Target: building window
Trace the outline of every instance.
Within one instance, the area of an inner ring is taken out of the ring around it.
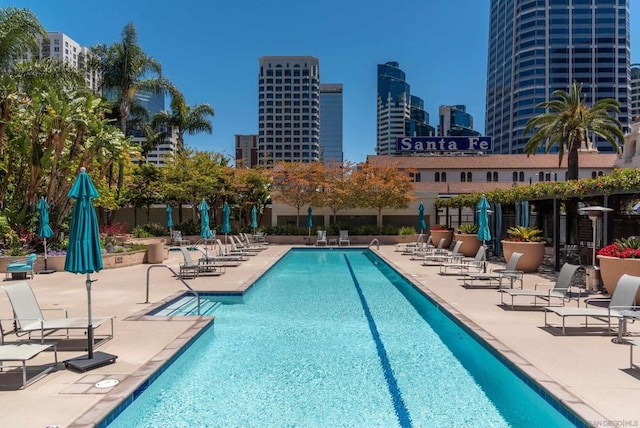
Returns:
[[[492,174],[491,172],[487,172],[486,175],[486,180],[487,182],[491,182],[492,180]]]
[[[498,182],[498,172],[496,171],[494,172],[493,173],[493,180],[494,182]]]
[[[512,175],[512,180],[513,182],[517,182],[518,180],[518,173],[514,171]]]
[[[524,182],[525,178],[524,172],[520,171],[522,172],[519,172],[519,180],[520,182]]]
[[[591,173],[592,178],[596,178],[597,176],[597,175],[596,171],[592,171],[592,175]]]

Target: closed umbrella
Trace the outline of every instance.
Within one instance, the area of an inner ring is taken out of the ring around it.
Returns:
[[[225,246],[227,243],[227,233],[231,233],[230,218],[230,209],[228,204],[225,200],[222,211],[223,215],[223,221],[222,225],[221,232],[225,234]]]
[[[209,209],[209,206],[204,199],[203,199],[199,205],[198,208],[200,214],[201,228],[200,234],[201,238],[205,241],[205,256],[208,257],[207,243],[209,239],[213,237],[213,234],[210,228],[209,223],[209,217],[208,213]]]
[[[44,245],[44,270],[38,273],[52,273],[56,270],[48,270],[47,265],[47,238],[53,237],[54,233],[49,224],[49,214],[48,212],[49,206],[44,197],[41,197],[37,205],[38,215],[38,236],[43,239]]]
[[[91,273],[100,271],[103,267],[98,224],[96,213],[92,201],[99,195],[84,167],[82,167],[67,196],[76,200],[72,213],[68,246],[64,270],[73,273],[86,274],[86,282],[88,313],[87,338],[88,336],[87,355],[65,361],[65,365],[84,371],[110,363],[115,362],[116,356],[101,352],[93,353],[93,330],[92,319],[91,286],[92,282]]]
[[[172,207],[169,205],[166,206],[167,220],[167,228],[168,228],[170,232],[170,236],[172,237],[172,229],[173,225],[172,214]]]
[[[501,248],[501,243],[500,241],[502,233],[502,212],[500,203],[496,203],[495,206],[496,215],[495,240],[494,250],[496,255],[502,255]]]
[[[308,240],[310,246],[311,229],[313,226],[313,218],[312,216],[313,210],[311,206],[309,206],[307,212],[307,218],[308,236]]]
[[[424,207],[423,203],[420,203],[418,210],[418,228],[420,231],[420,233],[423,233],[424,229],[426,229],[426,224],[424,214]]]
[[[521,205],[519,201],[518,201],[516,202],[515,203],[515,224],[516,226],[520,226],[522,225],[521,220]]]
[[[258,226],[257,221],[257,210],[255,206],[253,206],[251,210],[251,226],[253,230],[253,231],[255,235],[255,230]]]
[[[489,223],[488,219],[489,211],[489,204],[485,195],[483,195],[478,205],[478,223],[479,227],[478,232],[478,239],[483,241],[483,246],[485,245],[485,241],[491,240],[491,235],[490,230],[488,225]],[[486,271],[486,259],[483,266],[485,273]]]
[[[529,227],[529,202],[527,201],[522,201],[521,204],[522,208],[521,210],[522,222],[522,226],[527,227]]]

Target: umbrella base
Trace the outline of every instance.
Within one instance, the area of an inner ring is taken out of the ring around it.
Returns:
[[[44,269],[39,271],[35,272],[38,274],[49,274],[57,272],[55,269]]]
[[[93,358],[89,359],[87,354],[85,355],[64,361],[65,367],[74,369],[78,371],[82,372],[90,370],[106,365],[114,363],[118,356],[102,352],[96,352],[93,354]]]

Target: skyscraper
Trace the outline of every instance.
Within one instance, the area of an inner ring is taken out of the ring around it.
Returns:
[[[541,113],[535,106],[551,99],[553,90],[561,89],[568,92],[573,80],[581,84],[585,102],[589,105],[602,98],[615,98],[621,103],[620,121],[626,129],[630,123],[629,100],[629,67],[630,63],[629,0],[491,0],[486,105],[486,135],[493,137],[494,153],[522,153],[529,136],[523,136],[523,130],[528,120]],[[590,136],[601,152],[612,151],[610,144]]]
[[[343,84],[329,83],[327,84],[320,84],[320,143],[322,151],[322,159],[325,164],[337,162],[343,163]]]
[[[439,108],[439,116],[438,135],[443,136],[480,136],[479,132],[473,130],[473,118],[470,114],[466,112],[466,105],[457,105],[449,106],[441,105]]]
[[[310,56],[270,56],[259,58],[259,111],[258,164],[267,166],[278,161],[298,161],[307,162],[320,161],[320,83],[319,62],[317,58]]]
[[[433,128],[429,126],[429,115],[424,109],[422,98],[410,95],[410,86],[406,81],[405,73],[399,67],[399,63],[391,61],[384,64],[378,64],[377,73],[378,80],[377,87],[377,142],[376,151],[377,155],[388,154],[395,154],[397,138],[408,136],[422,136],[433,135]]]
[[[630,105],[629,107],[632,123],[640,119],[640,64],[632,64],[630,73]]]

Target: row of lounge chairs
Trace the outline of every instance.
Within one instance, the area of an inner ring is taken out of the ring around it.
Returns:
[[[345,245],[350,246],[350,240],[348,230],[340,230],[339,235],[335,243],[339,246]],[[317,236],[315,245],[320,246],[322,245],[327,246],[332,240],[327,240],[327,232],[328,231],[324,230],[317,231]]]
[[[524,272],[518,270],[518,264],[522,254],[514,252],[504,268],[484,272],[486,251],[482,246],[474,258],[466,258],[457,253],[459,247],[456,243],[451,251],[441,249],[441,245],[434,247],[430,243],[420,244],[420,237],[417,243],[399,245],[395,250],[411,255],[412,259],[423,261],[422,265],[440,265],[440,274],[445,275],[449,274],[455,269],[456,274],[463,276],[462,283],[466,288],[484,287],[496,287],[500,295],[500,304],[516,309],[515,300],[524,297],[533,298],[533,306],[541,308],[544,313],[544,328],[559,329],[565,336],[569,327],[566,321],[577,318],[584,319],[583,323],[571,327],[580,329],[594,326],[593,320],[598,321],[599,326],[604,326],[609,334],[614,334],[617,330],[617,342],[630,344],[630,367],[640,368],[633,360],[633,346],[640,346],[640,339],[624,339],[627,320],[640,320],[640,311],[636,307],[636,300],[640,287],[640,277],[626,274],[621,277],[610,298],[584,298],[585,307],[580,307],[582,292],[581,288],[572,285],[573,279],[580,266],[566,262],[562,267],[556,281],[536,283],[533,289],[525,289],[523,285],[524,279]],[[562,322],[558,324],[551,321],[550,315],[558,316]],[[572,300],[576,300],[577,306],[565,306]]]

